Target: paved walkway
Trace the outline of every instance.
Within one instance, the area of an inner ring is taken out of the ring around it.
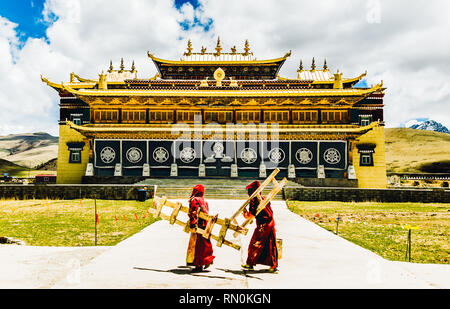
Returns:
[[[430,265],[403,263],[388,261],[371,252],[345,240],[290,212],[283,201],[276,201],[272,203],[274,209],[278,238],[283,239],[283,256],[279,263],[279,274],[266,273],[266,266],[261,266],[252,272],[245,272],[239,267],[246,257],[246,248],[253,229],[241,241],[245,250],[240,252],[226,246],[219,248],[214,244],[215,262],[207,272],[199,273],[192,273],[185,266],[185,258],[188,236],[179,225],[172,226],[166,221],[161,220],[113,247],[87,248],[89,254],[76,256],[76,248],[65,248],[64,254],[68,260],[57,275],[55,270],[52,278],[49,273],[44,283],[38,284],[37,273],[25,273],[13,280],[9,277],[5,280],[0,269],[0,287],[17,287],[22,283],[24,287],[85,288],[295,288],[450,288],[450,265]],[[219,213],[221,217],[229,216],[244,202],[236,200],[209,200],[211,214]],[[12,258],[5,258],[6,246],[0,246],[0,264],[6,269]],[[45,263],[41,263],[42,272],[47,271]],[[19,250],[27,247],[13,246]],[[35,276],[27,281],[26,276]],[[13,250],[11,244],[7,250]],[[227,238],[232,239],[231,232]]]

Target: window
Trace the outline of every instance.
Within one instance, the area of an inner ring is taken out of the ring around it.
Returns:
[[[186,123],[194,123],[195,119],[195,115],[201,115],[201,111],[178,111],[176,112],[177,118],[177,122]]]
[[[329,124],[338,123],[348,123],[349,119],[349,115],[347,110],[342,111],[330,110],[324,110],[326,111],[321,111],[321,117],[322,123],[331,123]]]
[[[264,111],[264,122],[267,123],[289,123],[289,111]]]
[[[240,110],[242,111],[236,111],[236,123],[259,123],[260,121],[260,111],[256,111],[252,110],[248,111],[244,111]]]
[[[70,154],[69,163],[81,163],[81,151],[79,150],[70,150]]]
[[[368,126],[371,122],[371,120],[372,116],[370,115],[360,115],[360,125],[363,126]]]
[[[149,122],[152,123],[173,123],[173,111],[171,110],[150,110],[149,113]]]
[[[94,121],[97,123],[118,123],[119,110],[95,110],[93,111],[94,115]]]
[[[81,118],[79,117],[74,117],[73,119],[73,123],[76,125],[81,125]]]
[[[233,112],[231,111],[205,111],[204,114],[204,119],[205,123],[213,122],[220,123],[232,123],[233,121]]]
[[[122,123],[146,123],[146,110],[122,110]]]
[[[373,158],[372,153],[361,153],[360,158],[360,166],[373,166]]]
[[[293,112],[292,110],[292,122],[295,124],[313,124],[318,122],[318,111],[312,111],[306,110],[298,111],[294,110]]]

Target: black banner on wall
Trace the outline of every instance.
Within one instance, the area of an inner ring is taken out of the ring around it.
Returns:
[[[287,168],[289,163],[289,142],[283,141],[264,141],[260,144],[261,148],[262,159],[267,169],[280,168]]]
[[[237,162],[238,168],[249,169],[259,168],[260,162],[261,162],[260,145],[258,141],[236,141],[236,150]]]
[[[325,169],[347,169],[347,143],[344,141],[320,141],[319,146],[319,164],[324,165]]]
[[[116,164],[121,162],[120,140],[94,140],[94,163],[95,167],[104,168],[114,167]]]
[[[147,141],[123,140],[122,143],[122,162],[124,168],[129,167],[143,167],[143,163],[147,163]]]
[[[316,169],[318,164],[317,165],[318,159],[317,155],[318,149],[318,143],[315,141],[291,141],[291,162],[295,167],[297,169]]]
[[[200,163],[201,153],[202,149],[201,148],[201,141],[184,140],[186,141],[178,140],[175,141],[174,149],[175,161],[178,166],[183,167],[198,167]]]
[[[202,161],[206,167],[213,167],[217,168],[224,167],[228,167],[235,162],[235,150],[234,141],[212,140],[206,140],[202,142],[202,154],[203,156]]]
[[[173,146],[173,141],[154,141],[152,140],[148,142],[149,146],[149,163],[151,167],[169,167],[174,162],[172,146]]]

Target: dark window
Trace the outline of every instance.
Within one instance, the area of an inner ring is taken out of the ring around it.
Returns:
[[[360,156],[360,166],[373,166],[373,154],[371,153],[361,153]]]
[[[70,154],[69,163],[81,163],[81,151],[79,150],[70,150]]]

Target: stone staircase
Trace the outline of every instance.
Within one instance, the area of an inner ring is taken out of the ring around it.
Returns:
[[[197,184],[201,184],[205,186],[205,199],[237,199],[244,200],[248,198],[247,191],[245,187],[255,179],[234,179],[226,178],[222,179],[214,178],[187,178],[165,179],[156,178],[152,179],[146,179],[136,184],[143,185],[147,185],[150,187],[156,186],[156,195],[161,196],[165,196],[172,199],[188,199],[192,191],[192,187]],[[263,192],[263,195],[267,195],[273,187],[270,183]],[[273,200],[283,200],[283,192],[280,192]],[[300,186],[297,184],[289,181],[286,186]],[[261,182],[264,180],[258,180]]]

